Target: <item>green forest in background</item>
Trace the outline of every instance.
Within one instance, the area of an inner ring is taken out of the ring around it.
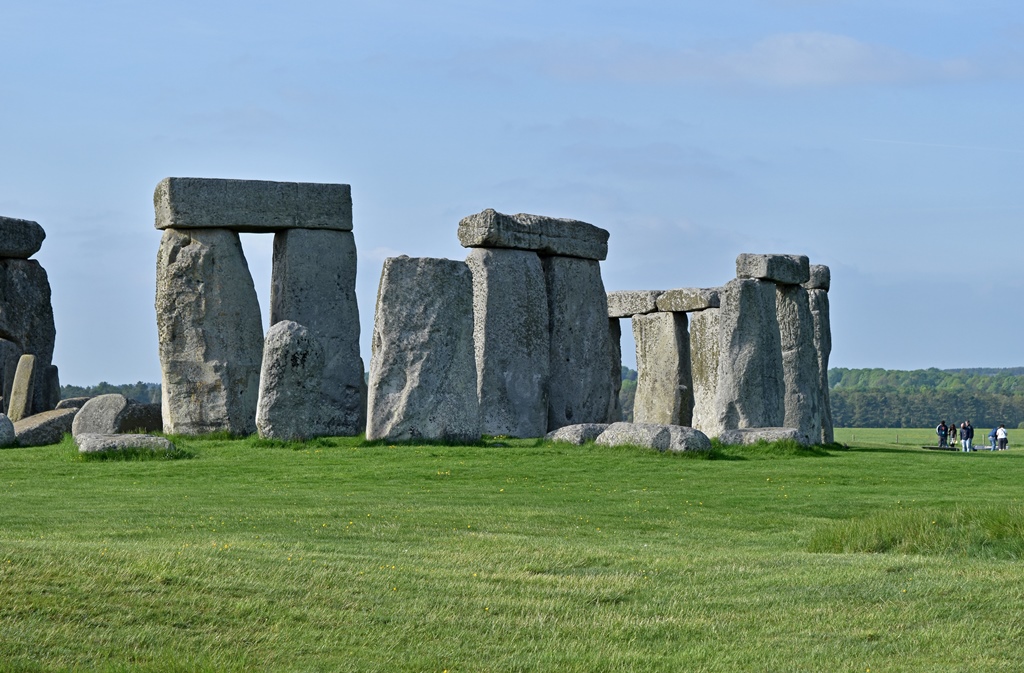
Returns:
[[[1024,427],[1024,367],[1004,368],[898,370],[833,368],[829,370],[830,394],[834,427],[867,428],[910,428],[933,427],[941,420],[960,422],[969,418],[976,427],[993,427],[1003,423],[1012,428]],[[62,386],[62,398],[118,393],[141,402],[159,402],[160,384],[140,382],[117,385],[103,382],[95,386]],[[638,372],[623,365],[620,399],[624,419],[632,421]]]

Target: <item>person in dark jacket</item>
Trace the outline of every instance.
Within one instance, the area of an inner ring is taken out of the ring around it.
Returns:
[[[944,420],[942,420],[936,429],[939,441],[939,448],[948,448],[947,440],[948,434],[948,428],[946,425]]]
[[[969,452],[973,450],[972,443],[974,433],[974,429],[969,419],[961,424],[960,430],[960,434],[963,452]]]

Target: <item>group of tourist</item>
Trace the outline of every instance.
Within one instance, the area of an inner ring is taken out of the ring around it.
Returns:
[[[954,422],[948,425],[943,419],[936,429],[939,442],[939,448],[949,448],[957,443],[958,427]],[[1008,443],[1008,436],[1004,424],[1000,424],[997,428],[993,428],[989,434],[990,446],[991,451],[1006,450]],[[974,429],[969,419],[959,425],[959,433],[962,452],[976,451],[973,445]]]

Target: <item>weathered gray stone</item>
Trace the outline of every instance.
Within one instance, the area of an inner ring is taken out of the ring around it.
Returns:
[[[829,359],[832,345],[830,325],[830,311],[827,291],[823,289],[814,289],[808,291],[811,314],[814,322],[814,343],[818,361],[819,377],[819,384],[822,434],[820,440],[822,444],[829,444],[834,442],[834,435],[828,378]]]
[[[35,394],[35,408],[37,413],[41,411],[46,411],[55,409],[60,400],[60,387],[58,366],[52,364],[43,367],[41,375],[37,380],[37,386],[41,386],[41,394]]]
[[[800,284],[808,282],[810,276],[809,261],[807,257],[802,255],[760,254],[742,253],[736,259],[736,278],[744,278],[768,280],[784,284]]]
[[[629,318],[634,315],[651,313],[658,310],[656,303],[663,291],[657,290],[642,290],[636,291],[629,290],[625,291],[615,291],[607,293],[608,313],[608,318]]]
[[[468,265],[458,260],[402,257],[385,259],[377,297],[369,380],[367,439],[413,440],[418,439],[438,439],[472,442],[481,437],[473,336],[473,294],[471,274]]]
[[[784,397],[785,393],[780,336],[776,310],[776,286],[771,282],[747,279],[734,279],[726,285],[719,316],[719,369],[716,405],[717,427],[723,429],[781,426],[785,416]]]
[[[667,425],[658,424],[618,422],[610,425],[596,438],[595,443],[604,446],[618,446],[627,445],[653,449],[661,451],[667,450],[671,442],[671,435]]]
[[[610,423],[623,421],[623,415],[620,398],[622,379],[621,336],[621,330],[620,319],[610,317],[609,322],[610,368],[609,372],[613,387],[609,402],[608,413],[605,420]]]
[[[353,436],[364,432],[366,424],[366,387],[363,362],[359,349],[360,323],[355,291],[357,259],[354,238],[351,232],[293,229],[275,234],[270,317],[271,324],[287,320],[302,324],[322,346],[325,356],[321,385],[311,420],[317,426],[308,430],[311,436]]]
[[[7,414],[14,423],[32,415],[32,402],[36,377],[36,355],[26,354],[20,357],[17,367],[11,391]]]
[[[0,393],[3,397],[3,403],[0,407],[0,411],[6,413],[9,405],[10,398],[18,363],[23,353],[21,349],[14,342],[4,339],[0,339]]]
[[[79,409],[63,409],[43,412],[20,420],[14,423],[15,431],[19,445],[24,447],[56,444],[62,441],[64,435],[71,432],[73,420]]]
[[[143,434],[103,434],[86,433],[75,436],[75,441],[81,454],[110,453],[128,451],[147,450],[154,453],[165,452],[173,452],[177,449],[174,444],[165,438]]]
[[[488,209],[481,212],[461,219],[458,229],[459,242],[465,247],[510,248],[535,251],[544,255],[557,255],[596,260],[606,259],[609,233],[605,230],[590,224],[579,221],[526,214],[507,215]]]
[[[821,395],[818,357],[814,342],[814,323],[810,308],[807,290],[800,285],[778,285],[776,298],[785,389],[785,412],[783,426],[797,429],[803,444],[814,444],[819,442],[821,437]]]
[[[598,261],[567,257],[544,257],[543,261],[551,330],[548,411],[548,431],[572,424],[605,422],[613,403],[609,398],[613,394],[614,384],[609,365],[611,358],[606,299]]]
[[[720,307],[720,296],[721,288],[679,288],[666,291],[657,298],[657,310],[661,311],[682,312],[691,312]]]
[[[92,397],[75,397],[64,399],[57,403],[54,409],[81,409]]]
[[[0,216],[0,258],[10,258],[27,259],[40,250],[46,233],[39,224],[33,221]]]
[[[222,229],[196,229],[185,231],[167,229],[162,238],[157,261],[156,307],[162,378],[163,427],[165,432],[190,435],[224,431],[239,435],[254,433],[263,340],[259,304],[237,233]]]
[[[702,432],[694,428],[685,426],[673,425],[668,425],[669,436],[668,451],[673,452],[706,451],[711,449],[711,443],[709,437]]]
[[[689,338],[690,344],[691,372],[694,404],[692,418],[692,426],[709,436],[717,436],[721,430],[716,410],[719,369],[719,321],[720,309],[712,308],[693,313],[691,317]]]
[[[81,434],[115,434],[141,431],[146,432],[160,431],[162,425],[159,409],[156,405],[146,405],[130,399],[120,394],[105,394],[91,398],[79,409],[72,426],[72,434],[76,437]]]
[[[268,331],[264,346],[256,422],[259,437],[290,441],[307,439],[315,436],[325,425],[318,416],[321,412],[320,397],[325,360],[324,348],[308,328],[288,320],[275,323]]]
[[[0,412],[0,449],[17,445],[17,438],[13,422],[4,414]]]
[[[482,434],[518,437],[539,437],[545,434],[547,426],[549,359],[549,321],[543,267],[537,253],[521,250],[475,248],[468,253],[466,261],[472,274],[473,286],[474,336]]]
[[[270,232],[294,228],[350,231],[352,227],[352,206],[350,185],[340,184],[300,183],[247,180],[171,177],[161,181],[153,194],[157,229],[229,229],[236,232]]]
[[[690,367],[690,348],[686,314],[673,312],[632,316],[632,325],[636,348],[637,372],[637,385],[634,403],[634,422],[639,423],[652,423],[689,426],[692,420],[693,404],[693,386]]]
[[[567,443],[577,445],[581,445],[589,441],[593,441],[609,427],[609,424],[578,424],[563,427],[549,433],[544,437],[547,441]]]
[[[24,353],[35,355],[37,359],[31,411],[36,412],[48,409],[49,389],[45,381],[46,369],[51,363],[56,335],[51,304],[51,293],[46,272],[36,260],[10,259],[0,259],[0,334],[5,339],[12,342]]]
[[[800,431],[795,428],[779,427],[764,427],[760,428],[731,429],[723,431],[719,436],[719,441],[726,445],[750,445],[763,441],[768,443],[779,441],[790,440],[806,444],[802,439]]]
[[[810,275],[809,280],[802,285],[808,290],[817,289],[823,290],[827,292],[830,288],[830,270],[828,266],[822,265],[816,265],[812,264],[810,267]]]

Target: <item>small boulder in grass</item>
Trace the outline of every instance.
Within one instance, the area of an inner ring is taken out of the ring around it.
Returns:
[[[544,436],[546,441],[567,443],[577,445],[581,445],[589,441],[595,440],[604,430],[608,428],[608,424],[578,424],[563,427],[548,433]]]
[[[597,445],[614,446],[628,445],[654,449],[661,451],[681,452],[706,451],[711,449],[710,439],[702,432],[693,428],[684,426],[647,423],[635,423],[622,422],[611,424],[596,440]]]
[[[44,446],[61,443],[65,433],[70,433],[77,409],[63,409],[48,411],[32,415],[14,423],[14,427],[17,438],[18,445],[25,447]]]
[[[81,454],[117,453],[118,452],[148,450],[154,453],[170,453],[176,451],[175,445],[166,438],[141,434],[109,434],[83,433],[74,437]]]
[[[4,448],[17,445],[17,438],[13,422],[4,414],[0,412],[0,448]]]
[[[712,447],[710,439],[702,432],[694,428],[685,426],[671,425],[667,426],[669,433],[669,442],[667,451],[678,452],[709,451]]]

